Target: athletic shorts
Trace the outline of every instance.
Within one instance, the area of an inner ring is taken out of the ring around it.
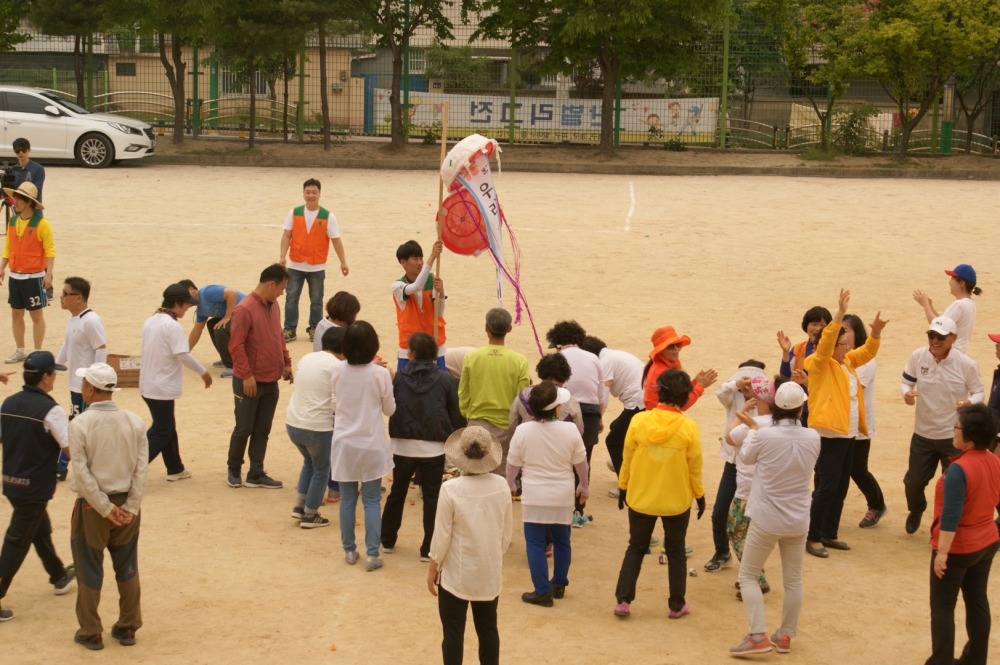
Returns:
[[[8,302],[12,309],[18,309],[31,311],[42,309],[48,305],[45,291],[42,286],[43,278],[15,279],[8,277],[9,289],[9,297]]]

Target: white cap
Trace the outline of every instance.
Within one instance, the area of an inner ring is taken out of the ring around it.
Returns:
[[[549,411],[560,405],[567,403],[572,398],[569,390],[561,387],[557,387],[557,394],[556,398],[552,403],[545,407],[544,411]]]
[[[96,363],[88,367],[77,369],[75,373],[77,377],[83,378],[94,387],[100,390],[109,391],[116,391],[121,390],[116,387],[117,381],[117,375],[114,369],[110,365],[103,363]]]
[[[930,324],[928,331],[932,331],[942,335],[953,335],[957,334],[957,324],[949,317],[940,316],[933,319]]]
[[[806,399],[806,395],[802,387],[798,384],[791,381],[787,381],[778,388],[775,394],[774,401],[774,405],[781,409],[788,411],[796,409],[802,406]]]

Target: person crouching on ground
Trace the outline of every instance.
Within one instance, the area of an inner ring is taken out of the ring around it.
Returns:
[[[636,584],[657,520],[662,521],[664,529],[663,545],[668,560],[669,590],[669,618],[678,619],[689,613],[690,608],[685,599],[687,577],[685,543],[692,501],[697,500],[699,520],[706,506],[702,481],[702,457],[699,428],[695,422],[681,413],[693,390],[689,374],[677,369],[669,369],[658,376],[659,402],[656,408],[635,415],[627,432],[619,484],[619,510],[628,505],[630,537],[617,584],[615,615],[624,617],[630,615],[630,604],[636,596]]]

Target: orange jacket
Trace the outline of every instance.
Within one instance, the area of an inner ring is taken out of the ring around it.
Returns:
[[[671,363],[665,360],[660,356],[656,356],[647,374],[644,389],[644,404],[647,411],[655,409],[659,402],[659,390],[657,386],[657,380],[660,374],[669,369],[682,369],[680,361]],[[682,411],[686,411],[693,406],[704,392],[704,388],[698,384],[693,384],[693,389],[688,398],[686,404],[682,407]]]
[[[434,324],[435,308],[434,301],[431,297],[433,290],[433,274],[429,274],[424,286],[419,295],[420,301],[419,306],[413,301],[418,295],[407,296],[407,306],[402,310],[394,297],[393,300],[396,310],[399,335],[399,349],[407,348],[409,339],[414,333],[421,332],[434,336]],[[446,339],[445,330],[445,321],[442,317],[438,317],[438,333],[436,342],[439,347],[445,344]],[[398,281],[406,281],[405,276]]]
[[[307,232],[304,212],[306,206],[300,206],[293,209],[293,225],[290,246],[290,259],[295,262],[303,262],[313,265],[325,264],[327,260],[330,242],[327,236],[327,226],[330,212],[321,207],[311,227]]]

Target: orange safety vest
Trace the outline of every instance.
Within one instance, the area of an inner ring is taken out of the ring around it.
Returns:
[[[16,229],[18,216],[12,217],[9,222],[8,237],[10,245],[10,252],[9,265],[12,272],[21,273],[33,273],[42,272],[47,269],[47,260],[43,243],[38,237],[37,228],[43,218],[41,211],[35,211],[20,237],[17,234]]]
[[[424,286],[420,294],[420,305],[414,302],[402,309],[394,297],[393,300],[396,310],[399,335],[399,348],[403,349],[407,348],[409,339],[414,333],[421,332],[434,336],[434,320],[435,310],[434,301],[431,297],[433,290],[433,274],[429,274]],[[436,342],[439,347],[445,344],[446,339],[445,330],[445,321],[442,317],[438,317],[438,333]],[[404,300],[413,300],[415,296],[404,296]],[[398,281],[408,283],[405,276]]]
[[[305,220],[305,206],[300,206],[293,209],[293,225],[290,246],[290,257],[293,262],[303,262],[313,265],[326,264],[330,243],[327,237],[327,225],[330,212],[321,206],[311,228],[307,232]]]

